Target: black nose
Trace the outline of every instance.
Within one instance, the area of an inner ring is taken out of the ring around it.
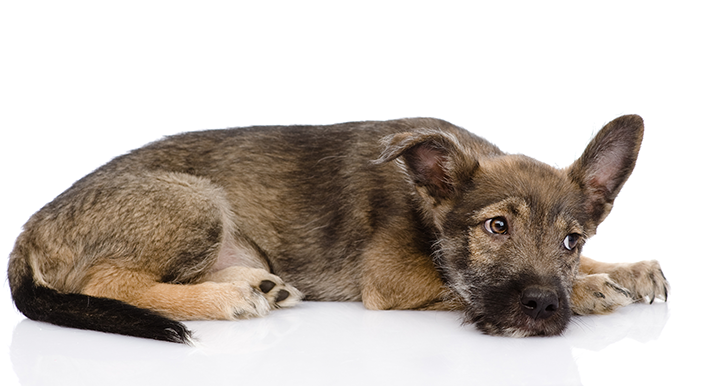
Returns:
[[[551,317],[556,312],[559,307],[559,296],[552,290],[539,287],[530,287],[525,289],[520,300],[524,313],[534,319],[545,319]]]

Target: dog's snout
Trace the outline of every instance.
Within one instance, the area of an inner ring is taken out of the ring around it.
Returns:
[[[552,290],[539,287],[530,287],[525,289],[520,300],[524,313],[535,320],[540,319],[545,319],[550,317],[559,309],[559,296]]]

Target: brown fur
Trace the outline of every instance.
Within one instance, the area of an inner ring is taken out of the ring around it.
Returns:
[[[180,331],[180,324],[129,328],[127,319],[109,308],[119,306],[159,321],[198,319],[233,319],[264,315],[274,308],[293,306],[301,300],[360,301],[369,309],[423,309],[462,310],[467,320],[489,334],[519,336],[560,334],[572,314],[605,313],[634,301],[666,299],[668,285],[657,263],[603,264],[580,256],[580,248],[610,211],[614,200],[633,169],[642,138],[643,122],[638,116],[624,116],[608,124],[589,145],[580,159],[563,171],[521,155],[507,155],[483,139],[441,120],[425,119],[351,123],[322,127],[261,127],[188,133],[167,138],[117,158],[88,175],[30,218],[11,255],[8,273],[16,306],[29,317],[63,325],[183,342],[187,331],[165,337],[154,330]],[[84,312],[81,303],[115,298]],[[110,314],[114,319],[93,320],[87,315]]]

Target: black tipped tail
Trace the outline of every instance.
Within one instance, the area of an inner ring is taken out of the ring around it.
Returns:
[[[36,284],[30,275],[26,275],[12,289],[12,296],[16,306],[24,315],[33,320],[46,322],[61,326],[105,332],[178,343],[188,343],[192,340],[190,331],[181,323],[162,316],[152,311],[136,307],[115,299],[94,297],[81,294],[61,293],[53,289]]]

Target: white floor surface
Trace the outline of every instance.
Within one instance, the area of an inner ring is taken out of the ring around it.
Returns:
[[[314,124],[420,116],[437,116],[469,129],[513,153],[522,152],[553,165],[566,166],[579,156],[594,131],[620,114],[637,113],[645,118],[646,134],[636,169],[621,193],[611,214],[584,248],[587,255],[601,261],[659,260],[672,287],[668,303],[635,304],[608,316],[576,317],[562,337],[517,339],[486,336],[460,322],[459,314],[442,312],[368,311],[359,303],[306,303],[261,319],[233,322],[188,322],[199,343],[193,347],[63,328],[27,320],[13,308],[6,279],[0,290],[0,385],[552,385],[709,385],[707,321],[704,286],[709,284],[707,157],[709,125],[709,14],[702,2],[597,2],[587,5],[565,2],[354,2],[260,2],[256,5],[214,2],[88,2],[4,2],[0,4],[0,255],[7,256],[25,220],[76,180],[113,157],[165,135],[184,131],[256,124]]]

